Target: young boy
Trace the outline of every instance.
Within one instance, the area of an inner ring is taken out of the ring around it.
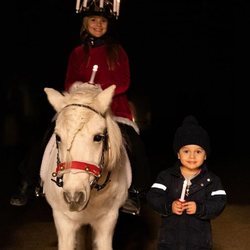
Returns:
[[[205,162],[210,152],[209,138],[207,133],[198,123],[195,117],[191,116],[187,116],[184,120],[182,126],[177,129],[174,138],[173,147],[178,159],[176,165],[161,172],[147,194],[147,199],[148,203],[155,211],[161,215],[162,221],[159,234],[158,245],[158,250],[208,250],[212,249],[212,239],[211,224],[210,220],[220,215],[225,207],[227,198],[219,177],[209,171]]]

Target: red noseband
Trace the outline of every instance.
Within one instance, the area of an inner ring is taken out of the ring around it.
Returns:
[[[101,168],[97,165],[87,163],[83,162],[75,161],[73,161],[66,164],[67,163],[60,163],[57,165],[56,172],[57,173],[61,171],[63,171],[67,169],[77,169],[85,171],[99,178],[101,175]]]

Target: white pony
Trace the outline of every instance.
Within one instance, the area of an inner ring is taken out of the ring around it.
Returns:
[[[114,120],[110,111],[110,106],[115,88],[115,84],[104,90],[102,90],[99,86],[86,83],[76,82],[71,88],[69,93],[61,93],[51,88],[44,88],[50,103],[57,112],[55,130],[45,150],[40,172],[44,193],[47,201],[52,208],[54,220],[58,237],[58,246],[59,250],[72,250],[77,248],[77,233],[82,226],[86,225],[90,225],[92,232],[92,249],[103,250],[112,250],[112,244],[114,232],[118,217],[120,208],[124,203],[128,194],[128,189],[131,183],[131,178],[128,165],[128,159],[120,130],[117,124]]]

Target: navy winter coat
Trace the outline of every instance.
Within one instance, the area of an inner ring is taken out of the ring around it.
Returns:
[[[156,212],[160,214],[162,218],[162,222],[160,230],[158,245],[158,250],[199,250],[212,249],[212,237],[211,224],[210,220],[216,218],[223,210],[226,204],[226,194],[221,183],[220,178],[208,170],[204,163],[201,169],[201,171],[196,177],[191,180],[192,184],[189,190],[189,195],[185,197],[185,201],[195,201],[197,206],[196,214],[192,215],[189,215],[184,212],[182,215],[177,215],[172,213],[172,202],[179,199],[181,194],[184,178],[181,174],[180,167],[176,166],[165,170],[161,172],[147,194],[147,200],[149,204]]]

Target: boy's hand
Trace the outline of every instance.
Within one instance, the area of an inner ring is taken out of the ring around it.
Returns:
[[[193,214],[197,213],[196,212],[197,206],[196,208],[196,203],[193,201],[190,201],[182,203],[182,206],[183,210],[186,210],[186,213],[190,215]]]
[[[185,210],[187,214],[192,215],[190,214],[195,214],[196,212],[197,206],[196,208],[196,203],[194,201],[190,201],[184,202],[177,200],[175,200],[172,204],[172,211],[173,213],[178,215],[182,215],[182,214]]]
[[[181,215],[183,212],[184,211],[183,206],[183,202],[179,201],[180,200],[175,200],[174,202],[173,200],[172,207],[172,211],[174,214]]]

